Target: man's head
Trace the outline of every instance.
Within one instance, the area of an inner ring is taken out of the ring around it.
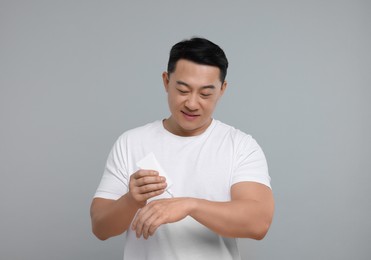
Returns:
[[[228,61],[224,52],[219,46],[208,40],[203,38],[193,38],[191,39],[182,41],[174,45],[171,50],[169,59],[168,64],[167,71],[169,75],[175,71],[177,62],[181,59],[184,59],[199,64],[204,65],[208,65],[218,67],[220,71],[220,81],[223,83],[227,75]]]
[[[218,101],[225,91],[227,84],[225,79],[228,63],[224,53],[218,46],[205,39],[194,38],[188,41],[184,41],[177,44],[171,50],[168,68],[168,72],[164,72],[162,76],[165,89],[168,94],[168,101],[171,115],[164,123],[165,128],[172,133],[181,136],[191,136],[198,135],[204,132],[212,122],[212,115],[216,107]]]

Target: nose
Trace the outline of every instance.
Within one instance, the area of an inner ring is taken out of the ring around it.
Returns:
[[[187,99],[185,103],[185,107],[191,111],[194,111],[198,109],[198,103],[197,96],[193,94],[192,95],[188,95]]]

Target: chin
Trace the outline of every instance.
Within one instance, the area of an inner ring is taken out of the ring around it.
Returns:
[[[202,131],[203,133],[202,129],[205,130],[207,129],[203,129],[205,125],[206,124],[200,124],[190,123],[186,122],[188,123],[179,124],[180,127],[182,131],[186,132],[187,133],[191,133],[189,134],[194,135],[196,131],[196,134],[196,135],[200,134],[198,133],[197,132]]]

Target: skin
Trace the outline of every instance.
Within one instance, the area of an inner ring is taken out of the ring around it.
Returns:
[[[212,116],[218,101],[223,94],[227,86],[227,82],[221,82],[219,78],[220,71],[218,67],[197,64],[186,60],[178,60],[175,71],[170,75],[165,71],[162,76],[165,89],[168,95],[168,102],[171,116],[164,121],[164,125],[167,130],[177,135],[184,136],[192,136],[202,134],[212,122]]]
[[[217,202],[193,198],[175,198],[155,200],[147,204],[147,200],[163,193],[167,185],[164,177],[159,176],[157,172],[144,170],[140,170],[130,176],[129,187],[129,192],[116,201],[97,198],[93,200],[91,207],[91,214],[93,233],[101,240],[123,233],[129,228],[135,231],[138,238],[142,237],[146,239],[155,234],[156,230],[162,225],[179,221],[189,216],[220,235],[227,237],[240,237],[258,239],[262,239],[268,231],[273,218],[274,206],[273,195],[271,189],[261,184],[253,182],[242,182],[235,184],[231,187],[231,201],[225,202]],[[179,60],[173,73],[169,74],[164,72],[162,76],[165,89],[168,95],[168,100],[171,116],[163,122],[165,128],[173,134],[183,136],[192,136],[202,134],[212,122],[212,115],[218,102],[227,87],[227,82],[221,82],[219,76],[220,72],[218,67],[197,64],[187,60]]]
[[[146,205],[148,199],[162,194],[167,186],[165,178],[158,175],[158,172],[146,170],[139,170],[131,175],[129,182],[129,192],[127,193],[117,200],[112,200],[100,198],[94,198],[92,202],[90,211],[91,215],[92,229],[98,239],[105,240],[113,236],[119,235],[128,229],[137,211]]]

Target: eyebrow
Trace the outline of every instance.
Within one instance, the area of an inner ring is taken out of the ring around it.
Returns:
[[[176,83],[180,85],[187,86],[185,87],[191,88],[191,86],[187,83],[180,80],[177,80]],[[201,89],[215,89],[215,86],[213,85],[204,85],[206,86],[202,86]]]

